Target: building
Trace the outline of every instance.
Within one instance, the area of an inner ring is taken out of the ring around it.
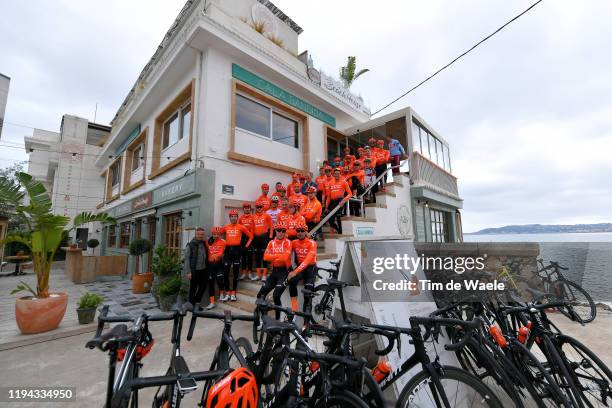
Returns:
[[[7,103],[10,83],[10,78],[7,76],[0,73],[0,137],[1,139],[4,120],[5,111]]]
[[[334,79],[315,69],[307,52],[298,55],[298,38],[303,29],[268,0],[189,0],[186,4],[155,53],[143,70],[113,119],[111,132],[95,160],[104,193],[96,208],[117,218],[120,224],[103,230],[102,251],[107,254],[127,254],[130,240],[142,236],[178,252],[183,248],[196,226],[209,227],[227,222],[226,212],[258,197],[260,183],[288,182],[291,172],[316,172],[322,161],[338,152],[346,145],[356,146],[372,135],[381,138],[395,137],[412,153],[411,180],[400,175],[375,204],[367,208],[365,217],[344,218],[345,231],[352,235],[400,236],[426,241],[457,241],[461,239],[460,210],[462,203],[452,171],[450,150],[447,142],[409,107],[373,120],[361,97],[353,94]],[[327,239],[319,259],[334,258],[334,239]],[[255,23],[263,23],[263,34],[254,29]]]
[[[29,155],[28,168],[28,173],[44,184],[52,198],[54,214],[63,215],[71,218],[84,211],[95,212],[97,205],[103,197],[104,183],[99,176],[99,171],[93,164],[94,160],[98,155],[104,142],[109,135],[110,127],[90,122],[86,119],[68,115],[63,115],[59,133],[37,129],[34,129],[32,136],[24,137],[26,151]],[[99,238],[100,229],[93,225],[79,227],[71,233],[71,237],[81,248],[86,249],[87,240],[91,238]]]

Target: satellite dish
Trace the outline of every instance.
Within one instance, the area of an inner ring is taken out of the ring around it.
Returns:
[[[265,29],[265,33],[274,36],[278,36],[278,26],[276,18],[270,11],[267,7],[259,3],[255,3],[252,8],[252,18],[254,22],[259,22],[264,23]]]

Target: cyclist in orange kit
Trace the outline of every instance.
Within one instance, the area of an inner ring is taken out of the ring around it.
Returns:
[[[208,250],[207,268],[209,275],[209,305],[207,305],[205,309],[209,310],[216,307],[215,298],[215,290],[214,286],[216,281],[221,296],[225,297],[224,284],[224,255],[226,244],[225,240],[220,237],[223,233],[223,228],[218,226],[214,226],[211,231],[213,236],[205,243]]]
[[[315,241],[307,237],[308,227],[303,223],[296,227],[297,234],[297,238],[291,242],[292,250],[295,255],[297,267],[287,275],[287,279],[291,301],[291,307],[294,311],[298,310],[297,287],[298,283],[302,280],[304,281],[304,288],[313,292],[316,274],[316,263],[317,245]],[[311,304],[310,297],[306,296],[304,300],[303,309],[305,313],[311,313]]]
[[[251,274],[251,280],[266,280],[267,270],[263,261],[263,256],[269,241],[273,235],[273,222],[271,217],[268,213],[264,212],[263,207],[261,203],[256,203],[256,212],[253,216],[254,231],[253,248],[256,274]]]
[[[348,184],[341,176],[341,170],[338,168],[333,168],[333,180],[328,183],[328,195],[326,205],[326,210],[331,211],[340,204],[343,204],[353,195]],[[340,218],[343,214],[344,209],[340,208],[329,220],[330,226],[336,230],[340,234],[342,234],[342,226]]]
[[[240,270],[240,266],[242,251],[242,247],[241,243],[243,235],[249,237],[244,247],[249,248],[253,237],[251,231],[246,227],[238,223],[238,211],[234,209],[229,212],[230,225],[229,223],[222,228],[226,238],[225,261],[225,271],[224,280],[225,294],[218,300],[225,301],[229,300],[236,301],[236,294],[237,284]],[[230,292],[230,279],[229,281],[230,270],[232,273],[232,283]]]
[[[252,248],[246,248],[245,245],[247,240],[247,236],[243,236],[241,242],[242,249],[241,264],[241,274],[239,280],[246,279],[251,271],[252,266],[253,262],[253,257]],[[253,220],[251,212],[251,204],[247,202],[242,204],[243,210],[243,215],[239,216],[238,223],[246,227],[253,234]]]
[[[287,278],[288,270],[291,266],[291,261],[292,247],[291,243],[285,236],[288,227],[282,222],[278,222],[275,227],[275,238],[268,243],[264,256],[264,261],[271,262],[272,270],[265,283],[257,294],[257,298],[264,299],[272,290],[274,303],[279,306],[282,305],[281,296],[285,289],[285,283]],[[280,319],[280,311],[275,311],[276,319]]]
[[[319,174],[320,175],[315,178],[315,182],[317,186],[316,195],[317,200],[321,203],[325,202],[324,201],[325,184],[327,180],[327,178],[325,172],[325,166],[321,166],[319,169]]]
[[[293,193],[292,193],[289,201],[291,202],[292,201],[297,202],[300,206],[300,208],[304,205],[307,200],[307,197],[303,194],[302,193],[301,184],[299,187],[298,185],[294,185],[294,189]]]
[[[304,206],[301,209],[300,213],[304,217],[307,226],[310,231],[320,222],[322,211],[322,205],[319,201],[315,195],[316,189],[312,187],[308,187],[306,191],[308,199]],[[316,241],[316,235],[314,238]]]
[[[300,176],[298,173],[293,173],[292,176],[292,182],[287,185],[286,188],[287,193],[287,197],[291,197],[295,190],[294,185],[298,185],[301,189],[301,185],[299,180]]]
[[[271,203],[269,196],[268,198],[269,189],[269,185],[265,183],[261,185],[261,190],[262,194],[257,198],[256,203],[256,204],[260,204],[259,203],[263,205],[263,212],[267,211],[270,207]]]

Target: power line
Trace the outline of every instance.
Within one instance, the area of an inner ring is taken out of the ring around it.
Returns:
[[[470,48],[462,53],[447,64],[442,67],[410,89],[384,106],[373,113],[372,117],[401,99],[427,82],[449,67],[483,43],[501,31],[510,24],[528,12],[544,0],[538,0],[526,9],[511,19],[487,36],[482,39]]]

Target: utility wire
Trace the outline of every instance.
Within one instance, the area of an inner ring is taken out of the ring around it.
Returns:
[[[447,64],[442,67],[410,89],[384,106],[373,113],[371,117],[377,114],[409,94],[430,80],[449,67],[483,43],[501,31],[506,27],[528,12],[544,0],[538,0],[522,12],[511,19],[487,36],[482,39],[470,48],[462,53]]]

